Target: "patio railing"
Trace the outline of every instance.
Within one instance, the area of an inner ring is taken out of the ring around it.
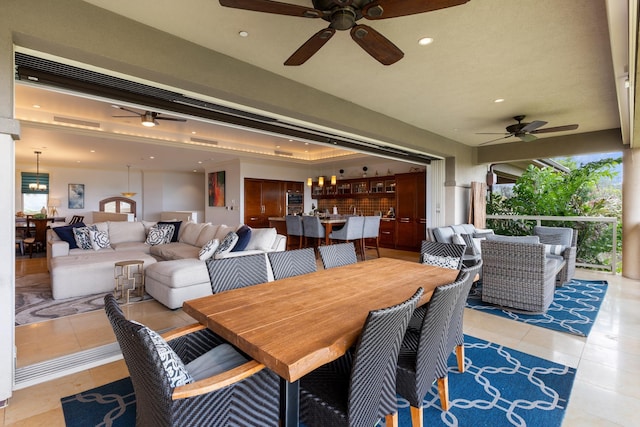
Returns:
[[[599,264],[583,263],[577,262],[576,266],[581,267],[607,269],[615,274],[617,270],[617,230],[618,220],[614,217],[597,217],[575,216],[547,216],[525,215],[487,215],[486,218],[489,219],[517,221],[536,221],[536,225],[543,225],[542,221],[567,222],[591,222],[608,223],[612,224],[611,251],[611,260],[609,264]]]

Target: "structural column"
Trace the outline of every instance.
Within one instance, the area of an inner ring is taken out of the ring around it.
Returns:
[[[622,245],[622,276],[640,281],[640,191],[637,190],[640,188],[640,149],[627,148],[623,152],[623,172],[622,203],[622,230],[623,234]]]

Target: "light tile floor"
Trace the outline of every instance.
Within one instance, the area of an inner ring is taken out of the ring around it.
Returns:
[[[577,374],[563,427],[600,426],[604,427],[640,425],[636,411],[640,403],[640,281],[629,280],[617,275],[579,270],[575,276],[582,279],[607,280],[610,286],[595,324],[589,337],[583,338],[528,325],[469,309],[465,310],[464,328],[465,333],[547,359],[577,368]],[[0,426],[65,426],[59,398],[128,376],[124,361],[119,361],[13,392],[8,408],[0,409]],[[18,366],[28,365],[48,358],[115,341],[114,336],[102,311],[93,312],[16,328],[16,344],[18,348]],[[125,314],[157,330],[192,323],[192,319],[180,310],[170,311],[154,301],[127,305]],[[31,261],[17,261],[16,276],[46,271],[46,265],[35,259]],[[382,250],[384,256],[416,260],[417,254],[403,251]]]

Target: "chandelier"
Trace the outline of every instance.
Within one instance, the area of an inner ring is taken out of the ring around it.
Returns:
[[[39,167],[39,157],[41,153],[40,151],[34,151],[37,157],[37,163],[36,182],[34,183],[30,183],[29,185],[29,189],[33,191],[46,191],[48,186],[44,184],[40,184]]]

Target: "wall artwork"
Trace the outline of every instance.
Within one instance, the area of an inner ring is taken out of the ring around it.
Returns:
[[[68,184],[68,209],[84,209],[84,184]]]
[[[225,171],[219,171],[217,172],[213,172],[208,174],[208,183],[209,201],[208,205],[212,207],[225,207]]]

